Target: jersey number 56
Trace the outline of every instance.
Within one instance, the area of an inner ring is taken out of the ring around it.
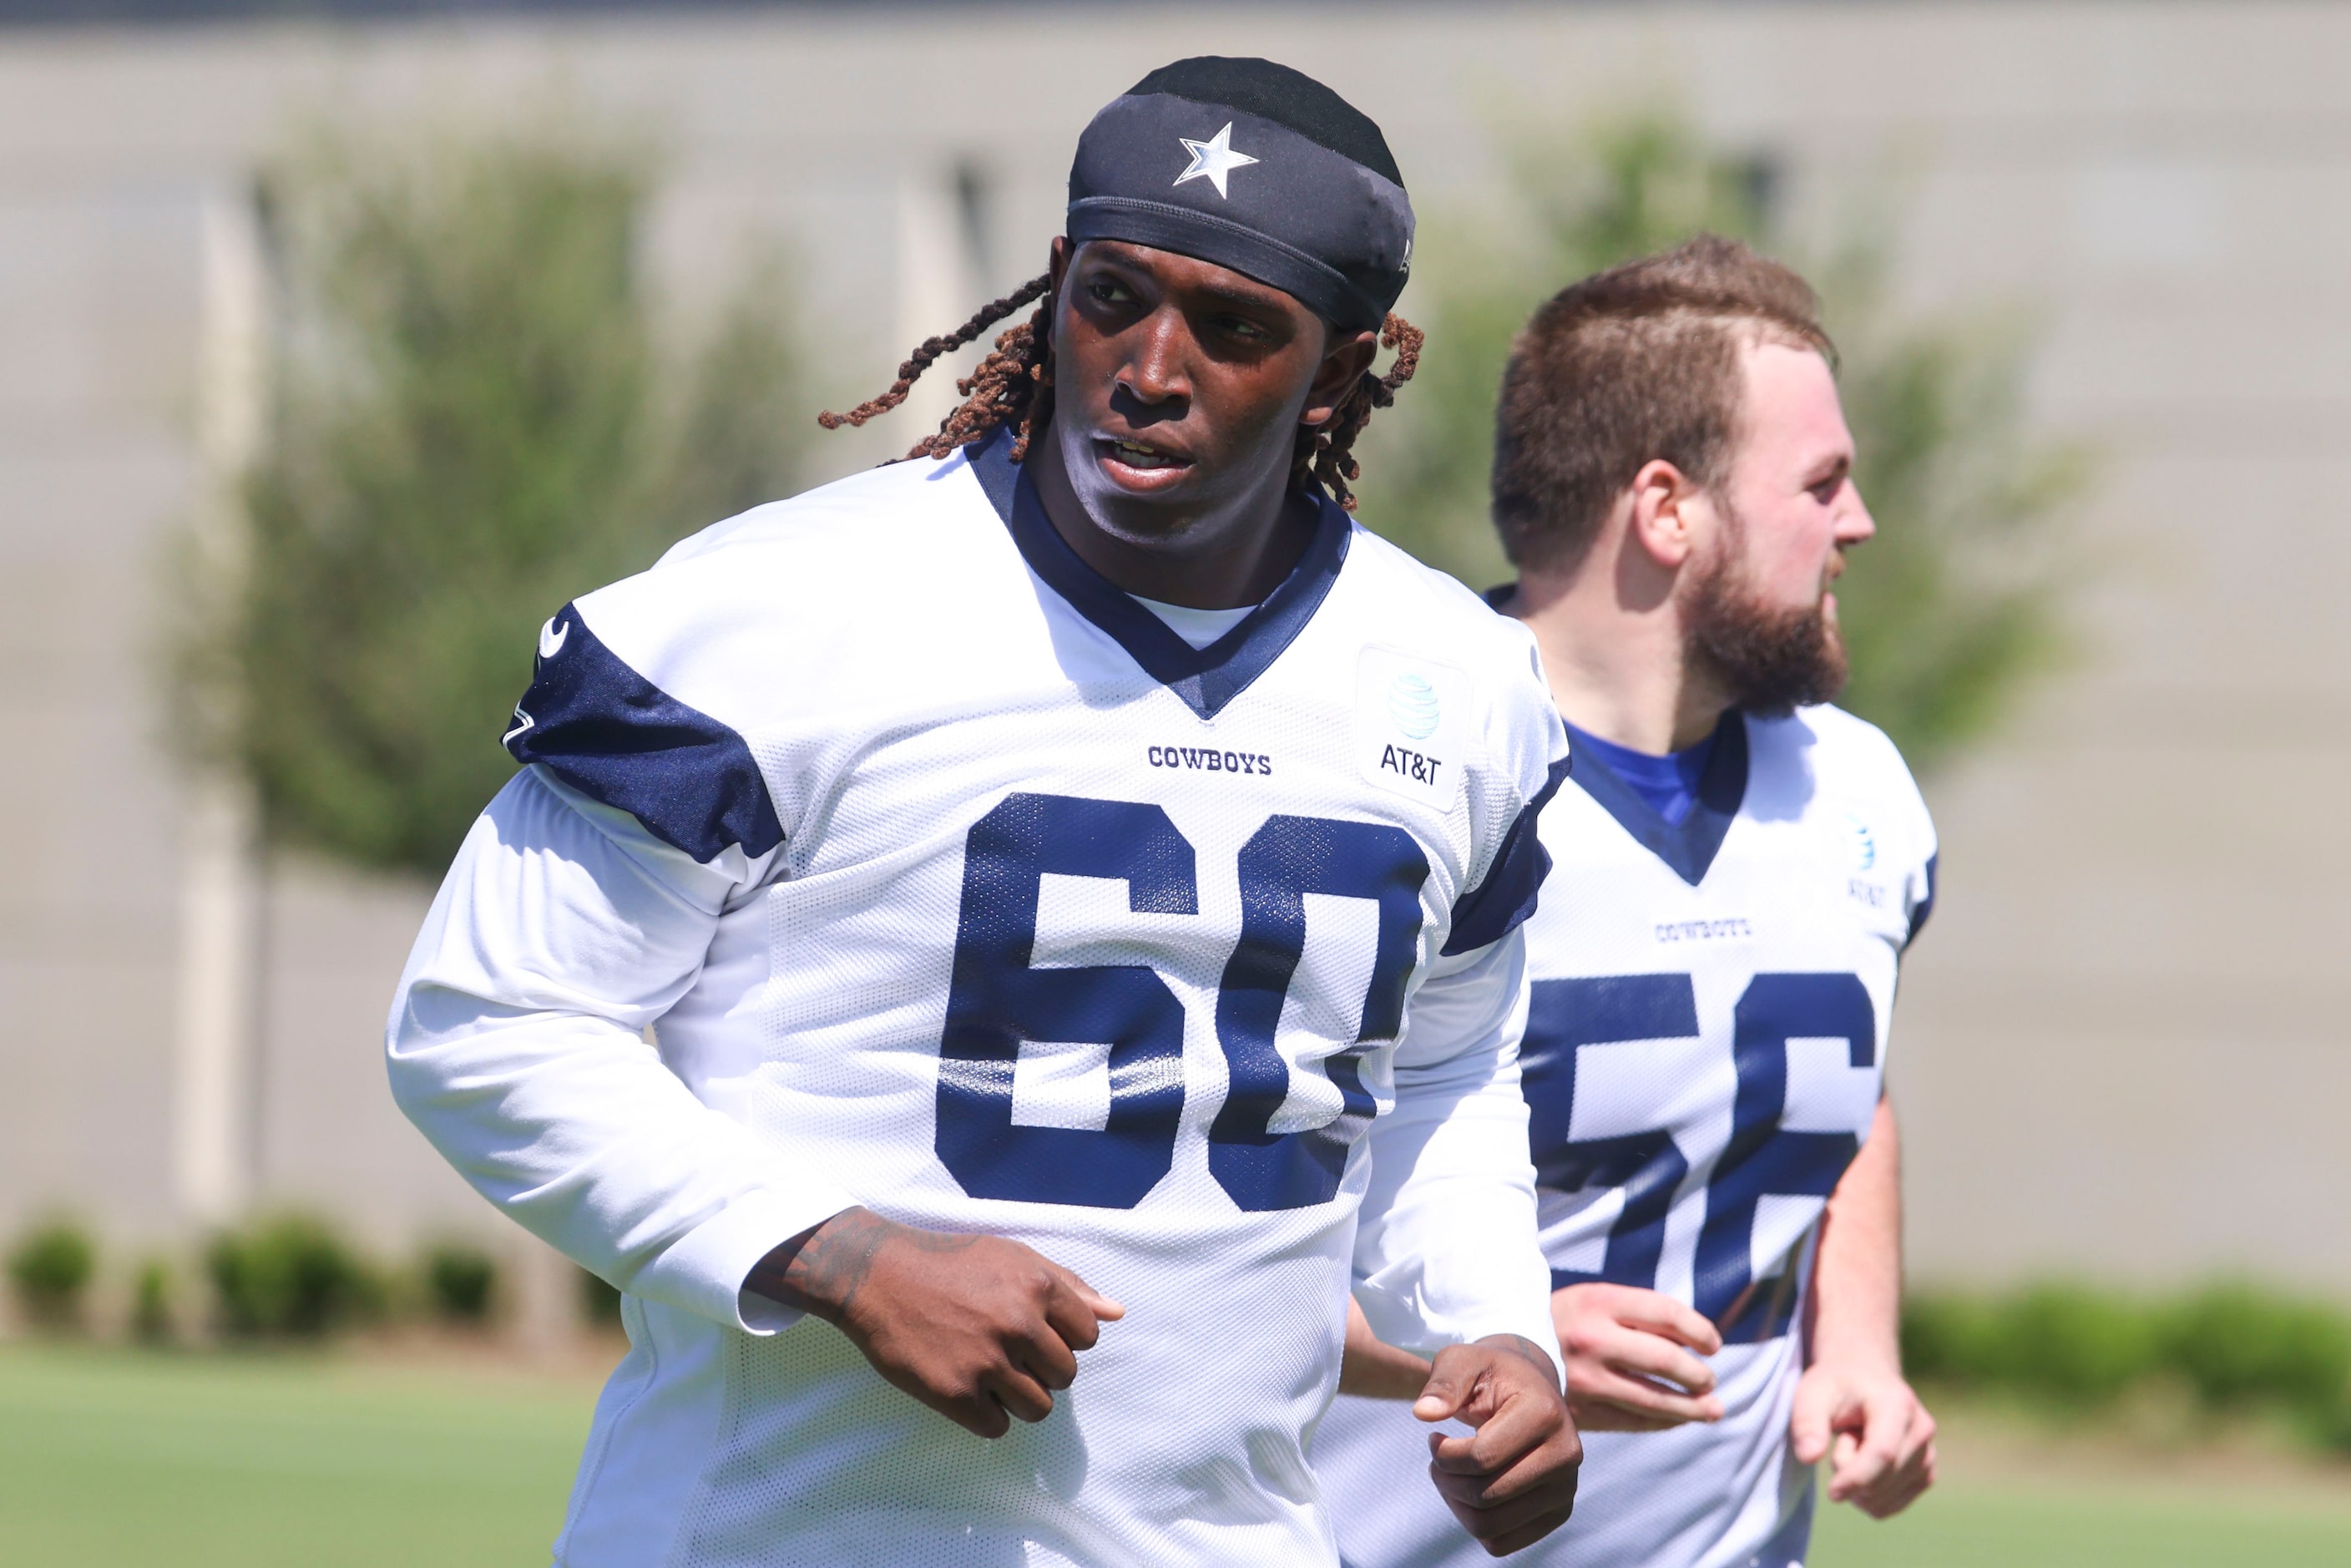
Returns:
[[[1827,1198],[1860,1148],[1851,1134],[1784,1128],[1790,1041],[1814,1039],[1844,1041],[1851,1068],[1875,1066],[1876,1010],[1862,979],[1849,972],[1754,974],[1734,1007],[1731,1033],[1736,1082],[1731,1132],[1705,1184],[1703,1221],[1697,1239],[1693,1305],[1735,1343],[1774,1338],[1787,1331],[1793,1288],[1766,1293],[1753,1276],[1751,1251],[1760,1200],[1767,1197]],[[1521,1057],[1539,1187],[1560,1194],[1620,1187],[1625,1195],[1598,1272],[1553,1271],[1554,1287],[1595,1281],[1655,1289],[1669,1213],[1691,1166],[1672,1133],[1663,1129],[1604,1138],[1573,1138],[1579,1048],[1700,1037],[1692,977],[1685,972],[1536,981]]]

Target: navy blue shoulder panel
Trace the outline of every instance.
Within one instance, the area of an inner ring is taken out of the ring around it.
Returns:
[[[1634,838],[1693,888],[1702,883],[1744,800],[1750,761],[1747,729],[1743,711],[1734,708],[1724,713],[1714,733],[1713,748],[1696,787],[1696,801],[1680,824],[1669,824],[1650,802],[1618,777],[1594,750],[1576,775],[1577,784]]]
[[[1322,497],[1315,536],[1289,576],[1248,616],[1207,647],[1196,650],[1155,616],[1084,562],[1052,526],[1023,467],[1010,462],[1010,434],[1001,429],[965,451],[974,475],[1003,519],[1029,567],[1092,624],[1117,642],[1146,674],[1173,691],[1201,718],[1212,717],[1256,680],[1302,632],[1334,584],[1352,539],[1353,525],[1341,508]]]
[[[1925,871],[1927,887],[1925,896],[1912,910],[1908,932],[1904,943],[1905,949],[1915,941],[1933,912],[1937,899],[1939,853],[1929,856]]]
[[[533,682],[517,707],[503,743],[520,762],[540,764],[562,782],[601,803],[630,813],[656,837],[705,863],[733,844],[755,858],[775,848],[785,836],[763,777],[743,737],[729,727],[667,695],[623,663],[586,626],[575,606],[567,603],[542,633]]]
[[[1545,782],[1512,821],[1484,882],[1455,902],[1451,929],[1440,955],[1450,956],[1473,951],[1501,938],[1534,914],[1540,889],[1553,864],[1539,836],[1539,817],[1570,773],[1573,753],[1552,763]]]

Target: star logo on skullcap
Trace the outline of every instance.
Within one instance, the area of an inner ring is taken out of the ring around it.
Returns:
[[[1206,178],[1212,182],[1220,197],[1228,198],[1228,177],[1231,170],[1259,162],[1258,159],[1233,150],[1229,144],[1233,125],[1229,120],[1211,140],[1205,141],[1178,138],[1193,161],[1174,183],[1176,186],[1196,178]]]

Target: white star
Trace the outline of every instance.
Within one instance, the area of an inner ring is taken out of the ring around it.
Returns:
[[[1229,120],[1211,140],[1205,141],[1178,138],[1193,161],[1173,183],[1179,185],[1196,178],[1207,178],[1213,183],[1220,197],[1228,197],[1228,176],[1231,170],[1259,162],[1258,159],[1232,150],[1229,141],[1233,127]]]

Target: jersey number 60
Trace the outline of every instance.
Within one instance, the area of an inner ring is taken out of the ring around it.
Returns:
[[[1146,965],[1031,968],[1041,877],[1048,873],[1124,881],[1134,914],[1197,915],[1196,852],[1158,805],[1017,792],[982,817],[969,831],[936,1095],[936,1153],[961,1186],[975,1197],[1115,1208],[1133,1208],[1170,1170],[1185,1098],[1183,1006],[1162,976]],[[1396,1036],[1423,919],[1418,897],[1429,870],[1417,842],[1392,825],[1274,814],[1242,846],[1238,869],[1244,915],[1240,938],[1223,972],[1216,1010],[1217,1035],[1228,1066],[1229,1091],[1208,1132],[1210,1172],[1241,1210],[1266,1211],[1317,1206],[1334,1197],[1348,1153],[1376,1111],[1358,1075],[1361,1047]],[[1374,900],[1378,909],[1376,948],[1354,1044],[1322,1064],[1342,1104],[1333,1120],[1311,1130],[1272,1133],[1271,1119],[1290,1097],[1291,1068],[1276,1048],[1276,1030],[1305,942],[1305,894]],[[1107,1043],[1111,1094],[1107,1124],[1099,1131],[1013,1124],[1013,1078],[1023,1041]]]

